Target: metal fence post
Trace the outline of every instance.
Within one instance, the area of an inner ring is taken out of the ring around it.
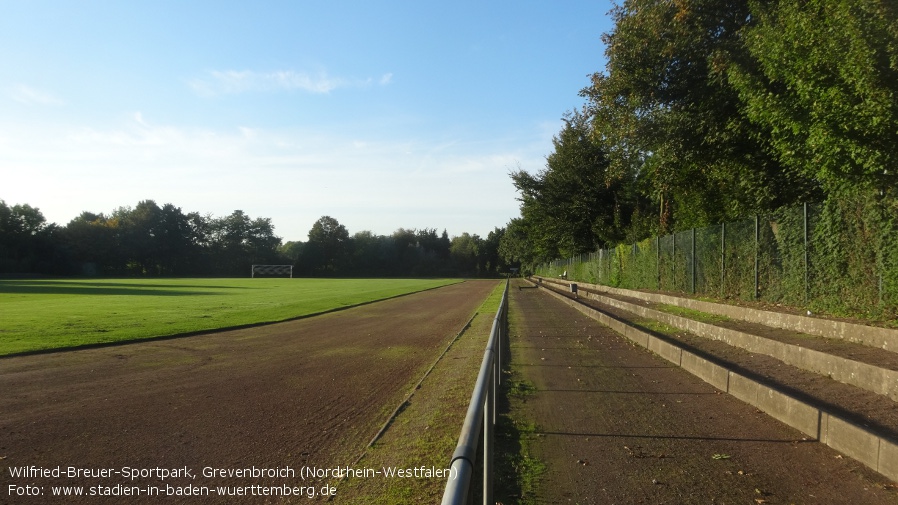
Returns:
[[[692,228],[691,239],[691,289],[693,296],[696,292],[696,232],[695,228]]]
[[[804,246],[804,301],[807,306],[809,299],[809,265],[808,261],[809,257],[808,216],[808,207],[806,201],[803,205],[803,224]]]
[[[759,297],[759,217],[756,213],[754,222],[755,228],[755,251],[754,274],[754,298],[756,301]]]
[[[726,230],[725,223],[721,223],[721,260],[720,295],[722,298],[725,297],[725,270],[726,266],[725,259],[725,242]]]
[[[657,284],[657,289],[660,290],[661,288],[661,264],[660,266],[661,261],[660,244],[660,235],[656,239],[656,262]]]
[[[673,289],[676,290],[676,284],[675,286],[676,280],[676,233],[671,233],[672,240],[671,273],[671,281],[673,284]]]

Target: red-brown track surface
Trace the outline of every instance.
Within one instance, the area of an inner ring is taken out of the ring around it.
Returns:
[[[300,480],[302,466],[333,467],[351,465],[386,418],[496,285],[495,281],[470,281],[303,320],[191,337],[86,350],[0,359],[0,503],[252,503],[309,502],[307,498],[194,496],[190,497],[138,496],[52,498],[52,486],[94,486],[146,488],[150,486],[320,486],[334,479]],[[230,469],[291,467],[296,478],[203,477],[203,467]],[[116,472],[105,477],[47,478],[39,476],[13,477],[10,468],[33,467],[51,470],[73,468]],[[189,469],[193,478],[124,478],[123,469]],[[18,496],[39,487],[42,496]],[[247,487],[246,493],[265,492]]]

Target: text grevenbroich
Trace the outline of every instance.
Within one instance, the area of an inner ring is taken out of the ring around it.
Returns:
[[[235,469],[229,468],[222,468],[204,467],[202,473],[203,477],[210,478],[218,477],[227,478],[295,478],[296,474],[294,469],[288,466],[284,467],[270,468],[258,468],[254,466],[249,468],[239,468]]]

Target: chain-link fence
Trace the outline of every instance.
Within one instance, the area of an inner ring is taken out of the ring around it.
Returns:
[[[727,299],[758,300],[837,314],[892,319],[898,314],[898,202],[869,196],[782,209],[748,219],[697,229],[691,229],[545,264],[535,270],[542,275],[556,277],[566,273],[569,279],[618,287],[676,292]]]

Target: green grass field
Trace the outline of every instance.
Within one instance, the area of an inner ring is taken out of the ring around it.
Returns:
[[[93,280],[0,280],[0,355],[182,334],[259,323],[280,321],[401,295],[458,282],[448,279],[116,279]]]

